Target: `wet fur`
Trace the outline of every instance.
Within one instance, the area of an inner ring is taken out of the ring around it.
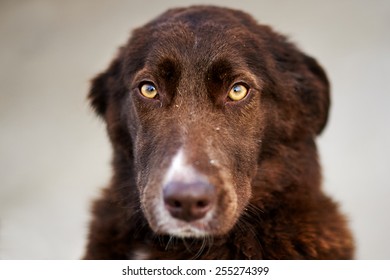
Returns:
[[[335,203],[321,191],[321,176],[315,140],[326,125],[329,107],[329,83],[321,66],[267,26],[258,24],[248,15],[239,11],[214,7],[202,6],[170,10],[144,26],[134,31],[129,41],[120,50],[108,69],[93,80],[89,98],[95,111],[105,121],[113,150],[113,178],[94,207],[85,259],[348,259],[353,257],[353,241],[344,218],[339,212]],[[163,223],[157,214],[165,210],[161,203],[161,184],[175,156],[181,148],[186,152],[186,163],[216,187],[218,200],[211,217],[190,226],[202,229],[200,236],[182,236],[168,232],[173,228],[180,230],[183,223],[165,215]],[[245,82],[250,89],[248,96],[239,102],[232,102],[226,99],[227,92],[235,81]],[[139,94],[139,85],[145,80],[152,80],[158,85],[159,99],[147,100]]]

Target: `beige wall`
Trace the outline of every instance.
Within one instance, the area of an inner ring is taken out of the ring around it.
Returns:
[[[197,1],[119,1],[85,0],[81,1],[27,0],[23,1],[3,0],[0,4],[0,259],[73,259],[82,256],[87,224],[89,203],[109,179],[110,150],[102,123],[94,117],[85,99],[90,78],[105,67],[119,45],[125,41],[131,29],[142,24],[167,8],[197,3]],[[333,84],[333,103],[330,124],[319,141],[324,168],[324,185],[327,191],[341,202],[343,210],[348,214],[358,242],[358,259],[390,259],[390,253],[389,184],[390,162],[390,35],[390,2],[384,0],[362,1],[356,0],[300,1],[241,1],[221,0],[208,3],[239,8],[250,12],[259,20],[288,35],[305,50],[320,60],[327,70]]]

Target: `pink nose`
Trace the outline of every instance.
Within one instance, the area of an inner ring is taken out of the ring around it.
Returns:
[[[215,200],[216,195],[214,186],[204,182],[199,181],[199,182],[186,183],[175,181],[165,184],[163,191],[163,196],[166,209],[168,210],[172,217],[189,222],[202,218],[211,210]]]

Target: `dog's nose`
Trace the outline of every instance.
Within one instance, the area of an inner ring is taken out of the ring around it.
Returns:
[[[173,181],[168,183],[164,186],[163,193],[164,200],[166,209],[170,212],[171,216],[181,220],[187,221],[187,222],[203,218],[210,210],[214,203],[216,194],[214,186],[204,182],[200,182],[186,183]]]

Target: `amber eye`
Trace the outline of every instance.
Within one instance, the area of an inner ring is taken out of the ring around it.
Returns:
[[[248,88],[241,84],[235,84],[231,89],[229,92],[228,97],[233,101],[238,101],[242,100],[246,96],[248,92]]]
[[[140,89],[141,94],[145,97],[151,99],[155,98],[157,96],[158,92],[156,88],[153,84],[149,83],[146,83],[142,85]]]

